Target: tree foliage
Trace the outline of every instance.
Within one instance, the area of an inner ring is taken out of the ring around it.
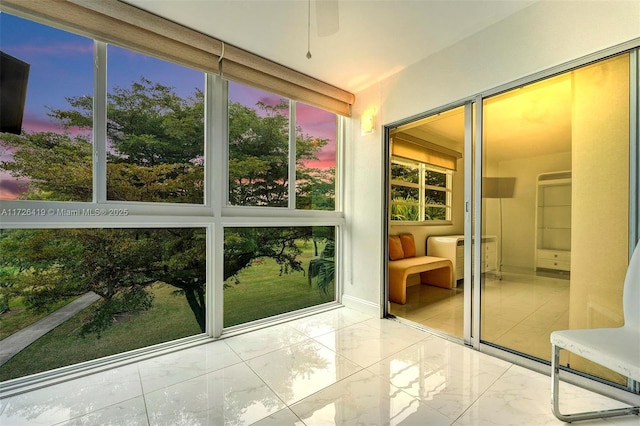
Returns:
[[[185,297],[201,330],[205,329],[206,233],[200,228],[172,228],[168,229],[58,229],[4,230],[0,235],[0,289],[4,295],[22,295],[33,309],[44,307],[62,298],[92,291],[102,297],[85,320],[82,332],[98,334],[111,324],[115,315],[149,309],[153,302],[150,287],[157,281],[168,283]],[[200,91],[181,99],[172,88],[143,79],[126,88],[115,88],[108,94],[107,123],[108,146],[107,183],[107,200],[203,204],[204,197],[204,96]],[[274,106],[259,104],[255,109],[231,102],[229,110],[229,199],[231,204],[247,206],[286,206],[288,194],[288,139],[289,125],[284,102]],[[14,154],[12,160],[0,163],[0,168],[27,182],[28,189],[20,197],[27,200],[92,201],[92,143],[86,136],[70,133],[24,133],[20,135],[0,134],[0,144]],[[312,227],[266,228],[228,228],[225,233],[224,278],[233,277],[256,258],[269,257],[277,261],[283,273],[302,270],[296,241],[330,237],[313,235]],[[305,135],[298,129],[296,137],[297,192],[298,208],[333,208],[334,172],[307,168],[305,162],[314,158],[327,141]],[[93,125],[91,96],[67,98],[69,109],[50,110],[50,117],[69,129],[90,130]]]

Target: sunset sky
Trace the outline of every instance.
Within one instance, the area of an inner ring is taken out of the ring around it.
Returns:
[[[93,94],[93,40],[26,20],[4,13],[0,13],[0,50],[30,64],[29,81],[23,123],[25,132],[62,131],[47,115],[50,109],[65,109],[69,107],[66,98]],[[107,86],[109,91],[114,87],[129,87],[133,81],[139,81],[141,77],[173,88],[177,94],[183,97],[193,95],[196,88],[204,90],[204,73],[114,46],[108,46]],[[319,155],[320,161],[308,165],[322,168],[335,166],[335,144],[336,122],[335,115],[303,104],[297,104],[297,123],[306,134],[331,141]],[[280,97],[242,85],[230,84],[230,100],[253,107],[258,100],[273,105]],[[0,199],[14,199],[19,188],[14,178],[0,170]],[[11,152],[0,152],[0,161],[11,159]]]

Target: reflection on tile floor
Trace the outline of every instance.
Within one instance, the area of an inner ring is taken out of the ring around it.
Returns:
[[[532,425],[561,424],[551,413],[548,377],[394,321],[377,319],[347,308],[341,308],[191,348],[0,400],[0,424],[4,425],[244,425],[397,425]],[[564,410],[612,408],[621,404],[563,383]],[[583,424],[620,425],[638,425],[638,416],[610,420],[595,420]]]
[[[569,304],[569,279],[508,273],[502,273],[502,279],[497,279],[495,275],[487,274],[484,278],[484,290],[482,298],[483,317],[482,330],[483,340],[516,350],[549,361],[551,350],[549,339],[550,331],[569,328],[568,308]],[[460,338],[463,338],[463,300],[462,281],[458,288],[448,289],[425,285],[417,285],[407,288],[407,302],[404,306],[392,303],[390,312],[395,315]]]

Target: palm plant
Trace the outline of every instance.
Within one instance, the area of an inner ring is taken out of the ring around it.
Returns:
[[[308,270],[308,278],[310,287],[315,278],[319,290],[328,296],[330,285],[335,281],[335,242],[331,240],[328,240],[319,258],[311,259]]]

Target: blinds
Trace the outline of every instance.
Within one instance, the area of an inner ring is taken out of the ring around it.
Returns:
[[[250,53],[216,39],[116,0],[2,0],[1,7],[3,11],[57,26],[103,41],[155,56],[209,73],[221,73],[225,78],[244,83],[346,116],[351,116],[351,106],[356,99],[353,94]]]
[[[425,141],[404,133],[396,133],[392,139],[392,155],[401,157],[441,167],[447,169],[457,171],[457,159],[463,157],[461,153],[436,144]]]

